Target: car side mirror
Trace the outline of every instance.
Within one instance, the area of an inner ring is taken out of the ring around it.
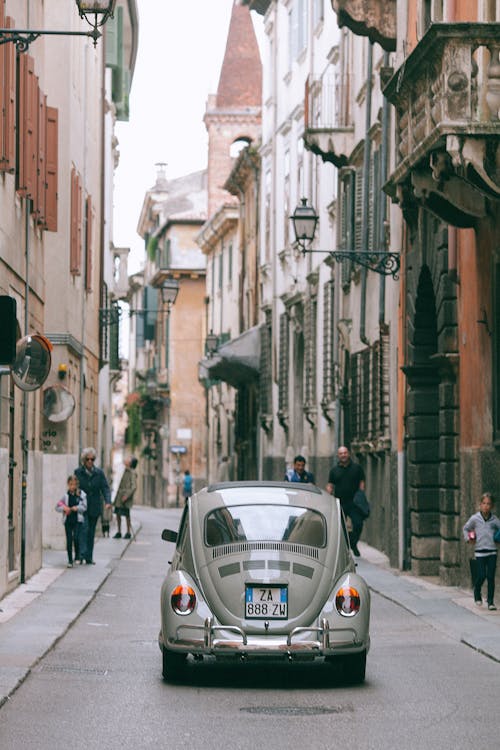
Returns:
[[[161,536],[162,540],[175,543],[177,542],[178,534],[176,531],[173,531],[168,529],[164,529],[162,532]]]

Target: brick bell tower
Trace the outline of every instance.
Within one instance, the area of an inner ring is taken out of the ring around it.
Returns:
[[[212,216],[222,204],[237,202],[236,198],[222,188],[230,173],[232,167],[231,146],[236,141],[257,142],[260,136],[261,126],[262,68],[257,40],[248,7],[242,6],[235,0],[232,11],[225,52],[216,95],[209,95],[204,120],[208,133],[208,217]]]

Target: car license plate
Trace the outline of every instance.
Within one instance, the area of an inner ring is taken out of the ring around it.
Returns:
[[[245,618],[250,619],[287,619],[288,615],[288,591],[287,587],[273,587],[254,585],[247,585],[245,595]]]

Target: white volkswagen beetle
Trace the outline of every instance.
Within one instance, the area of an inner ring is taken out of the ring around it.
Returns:
[[[181,677],[189,653],[196,658],[210,656],[240,659],[284,657],[289,660],[324,658],[350,683],[361,683],[365,677],[366,658],[369,647],[370,592],[365,582],[357,573],[349,547],[345,523],[338,500],[311,484],[254,481],[214,484],[195,494],[186,504],[178,531],[163,530],[162,539],[176,543],[175,554],[161,589],[161,625],[159,643],[163,658],[163,678],[174,679]]]

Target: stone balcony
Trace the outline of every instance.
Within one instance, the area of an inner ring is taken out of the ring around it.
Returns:
[[[392,77],[383,92],[396,109],[397,152],[395,168],[385,187],[386,191],[405,207],[416,202],[423,204],[447,223],[460,227],[471,227],[487,213],[488,201],[500,200],[500,61],[500,23],[432,24],[419,43]]]
[[[344,93],[349,90],[348,82],[341,86],[339,82],[339,74],[333,64],[319,79],[308,79],[305,87],[304,130],[303,139],[306,148],[325,162],[331,163],[338,168],[342,168],[348,164],[350,155],[354,147],[354,128],[349,115],[349,99]]]
[[[396,51],[397,0],[331,0],[333,10],[337,13],[339,27],[345,26],[357,35],[367,36],[372,43],[378,43],[387,51]]]

